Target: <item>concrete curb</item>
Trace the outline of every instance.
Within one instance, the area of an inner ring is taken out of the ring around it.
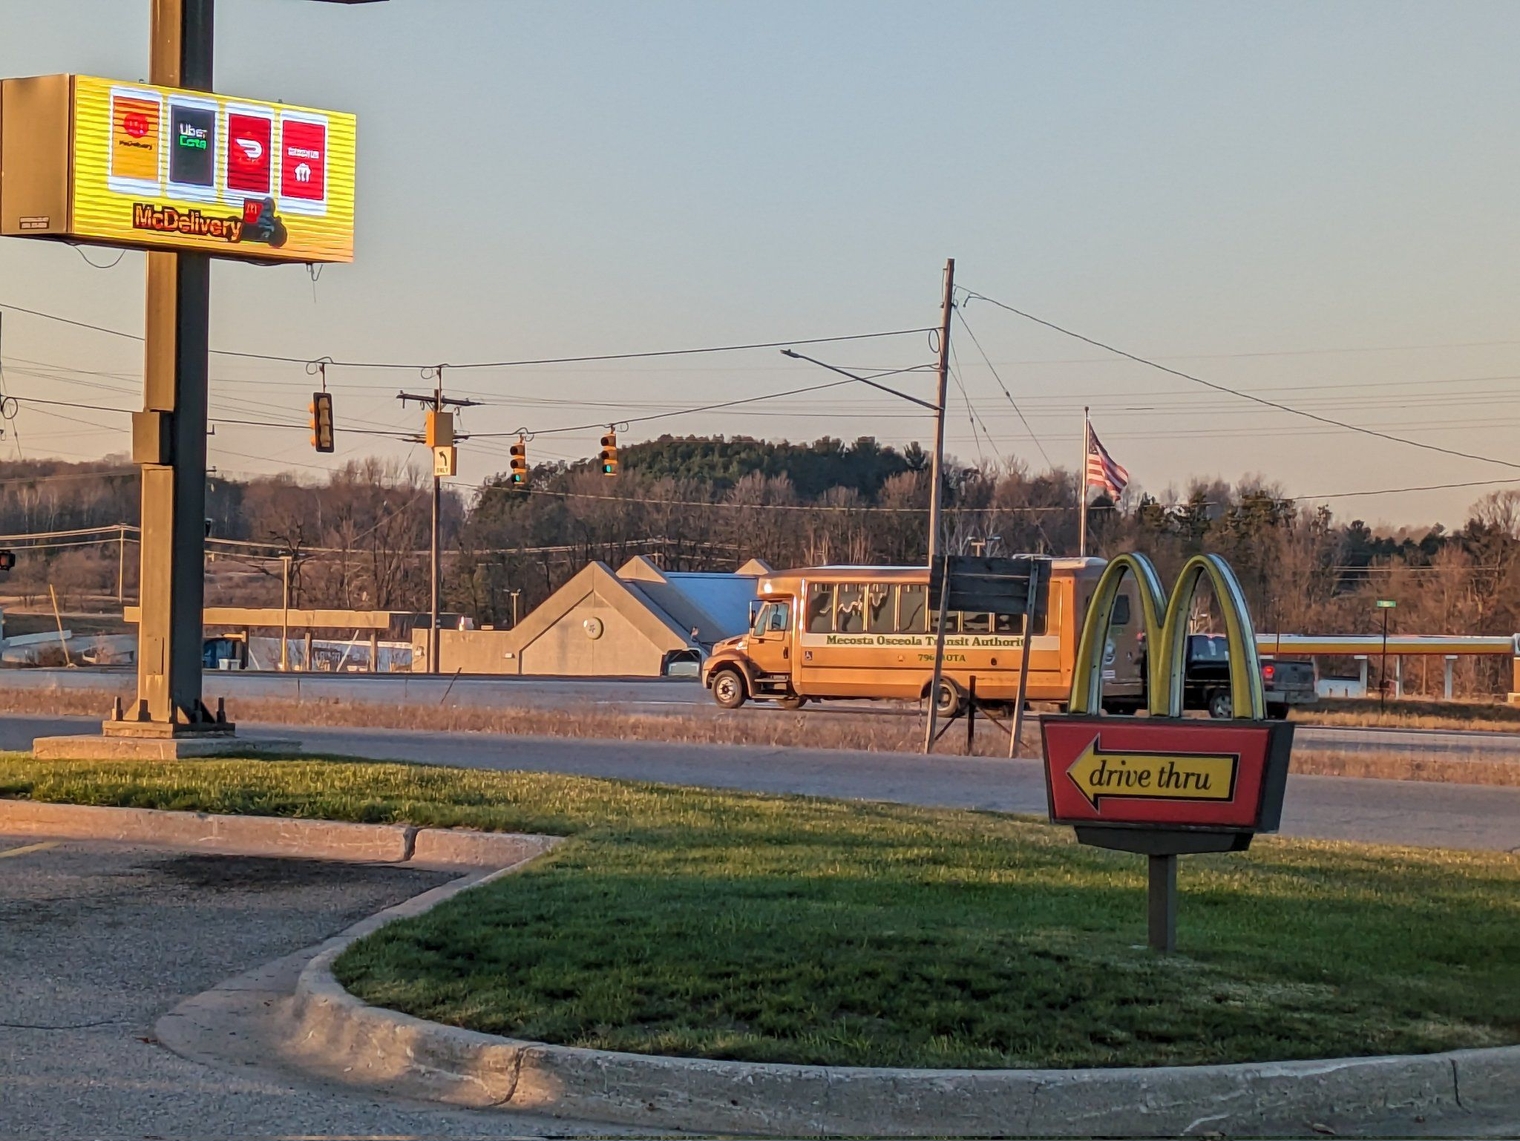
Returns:
[[[94,840],[173,847],[225,855],[311,858],[443,868],[468,867],[504,868],[541,855],[559,841],[556,837],[290,818],[223,815],[178,811],[75,805],[0,799],[0,832],[15,835]]]
[[[339,985],[330,968],[344,948],[380,923],[331,941],[301,972],[293,996],[290,1051],[315,1070],[397,1095],[477,1108],[495,1108],[645,1127],[739,1134],[914,1136],[1140,1136],[1296,1134],[1320,1125],[1343,1133],[1367,1126],[1449,1122],[1456,1126],[1477,1114],[1520,1112],[1520,1046],[1425,1055],[1187,1067],[1013,1071],[877,1069],[766,1064],[660,1057],[562,1047],[477,1033],[366,1005]]]

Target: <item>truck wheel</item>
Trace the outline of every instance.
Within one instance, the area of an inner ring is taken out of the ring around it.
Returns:
[[[717,704],[726,709],[736,709],[744,704],[748,696],[743,678],[737,670],[725,669],[718,672],[712,680],[712,693]]]
[[[1288,704],[1269,704],[1267,707],[1267,715],[1269,719],[1278,720],[1287,720],[1289,716],[1290,708]]]
[[[790,711],[799,709],[806,703],[807,698],[803,696],[793,694],[779,698],[775,701],[779,708]]]
[[[1231,694],[1227,691],[1219,690],[1213,692],[1208,698],[1208,712],[1211,718],[1218,719],[1231,719],[1233,714]]]

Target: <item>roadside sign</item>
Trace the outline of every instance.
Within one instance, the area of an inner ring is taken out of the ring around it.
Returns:
[[[1094,590],[1078,644],[1067,714],[1040,718],[1050,822],[1072,826],[1080,843],[1146,854],[1150,861],[1149,942],[1155,950],[1175,950],[1177,857],[1182,854],[1245,850],[1256,833],[1275,831],[1279,825],[1293,738],[1292,722],[1268,720],[1255,634],[1240,585],[1229,565],[1218,555],[1197,555],[1185,565],[1168,598],[1153,565],[1144,555],[1124,554],[1110,562]],[[1207,577],[1223,617],[1229,658],[1232,708],[1248,715],[1226,721],[1186,719],[1183,715],[1188,624],[1199,584]],[[1138,592],[1145,645],[1149,716],[1143,719],[1101,715],[1102,666],[1108,631],[1123,576],[1132,575]]]
[[[1054,717],[1041,721],[1047,762],[1049,811],[1052,822],[1080,828],[1097,825],[1156,831],[1173,829],[1224,834],[1214,849],[1227,850],[1238,842],[1232,838],[1277,829],[1291,741],[1291,723],[1221,722],[1162,718]],[[1209,845],[1204,836],[1177,840],[1192,851]]]
[[[1383,609],[1392,609],[1397,607],[1397,602],[1394,600],[1377,600],[1375,604],[1376,608]]]
[[[949,598],[945,601],[945,610],[1017,616],[1037,613],[1045,604],[1050,571],[1050,559],[1030,556],[989,557],[947,556],[931,566],[929,591],[930,605],[938,607],[941,593],[948,581]]]

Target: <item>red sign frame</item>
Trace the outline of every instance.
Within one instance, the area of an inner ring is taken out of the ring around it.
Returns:
[[[1081,827],[1097,826],[1170,831],[1246,834],[1275,831],[1279,826],[1294,727],[1289,722],[1237,720],[1218,722],[1194,719],[1061,715],[1040,718],[1050,822]]]

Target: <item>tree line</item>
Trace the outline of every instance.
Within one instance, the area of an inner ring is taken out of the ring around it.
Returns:
[[[484,624],[510,625],[514,601],[524,615],[593,558],[613,566],[643,554],[670,570],[731,570],[754,556],[780,567],[826,563],[923,564],[927,544],[928,462],[922,448],[826,438],[804,445],[742,438],[667,436],[621,449],[621,474],[608,479],[594,462],[538,464],[525,492],[500,474],[468,492],[450,487],[443,498],[444,608]],[[1089,554],[1145,551],[1168,577],[1194,552],[1219,552],[1235,566],[1259,629],[1296,633],[1371,633],[1380,628],[1375,599],[1396,600],[1395,629],[1409,633],[1510,634],[1520,629],[1520,490],[1499,490],[1480,499],[1456,529],[1437,524],[1376,532],[1360,519],[1338,520],[1328,508],[1298,504],[1265,479],[1196,480],[1179,493],[1129,492],[1118,504],[1099,497],[1090,510]],[[401,463],[356,460],[316,481],[283,475],[236,480],[213,476],[208,485],[208,602],[278,606],[287,557],[293,605],[423,612],[427,607],[431,476]],[[948,550],[1074,554],[1078,543],[1077,479],[1068,471],[989,470],[947,464],[946,535]],[[93,464],[33,461],[0,464],[0,533],[15,535],[137,523],[139,509],[136,471],[123,461]],[[4,590],[34,601],[52,585],[66,600],[111,599],[121,576],[124,596],[135,596],[136,547],[107,540],[62,539],[43,549],[15,542],[20,560]],[[1506,690],[1508,661],[1459,663],[1459,682],[1468,692]]]

